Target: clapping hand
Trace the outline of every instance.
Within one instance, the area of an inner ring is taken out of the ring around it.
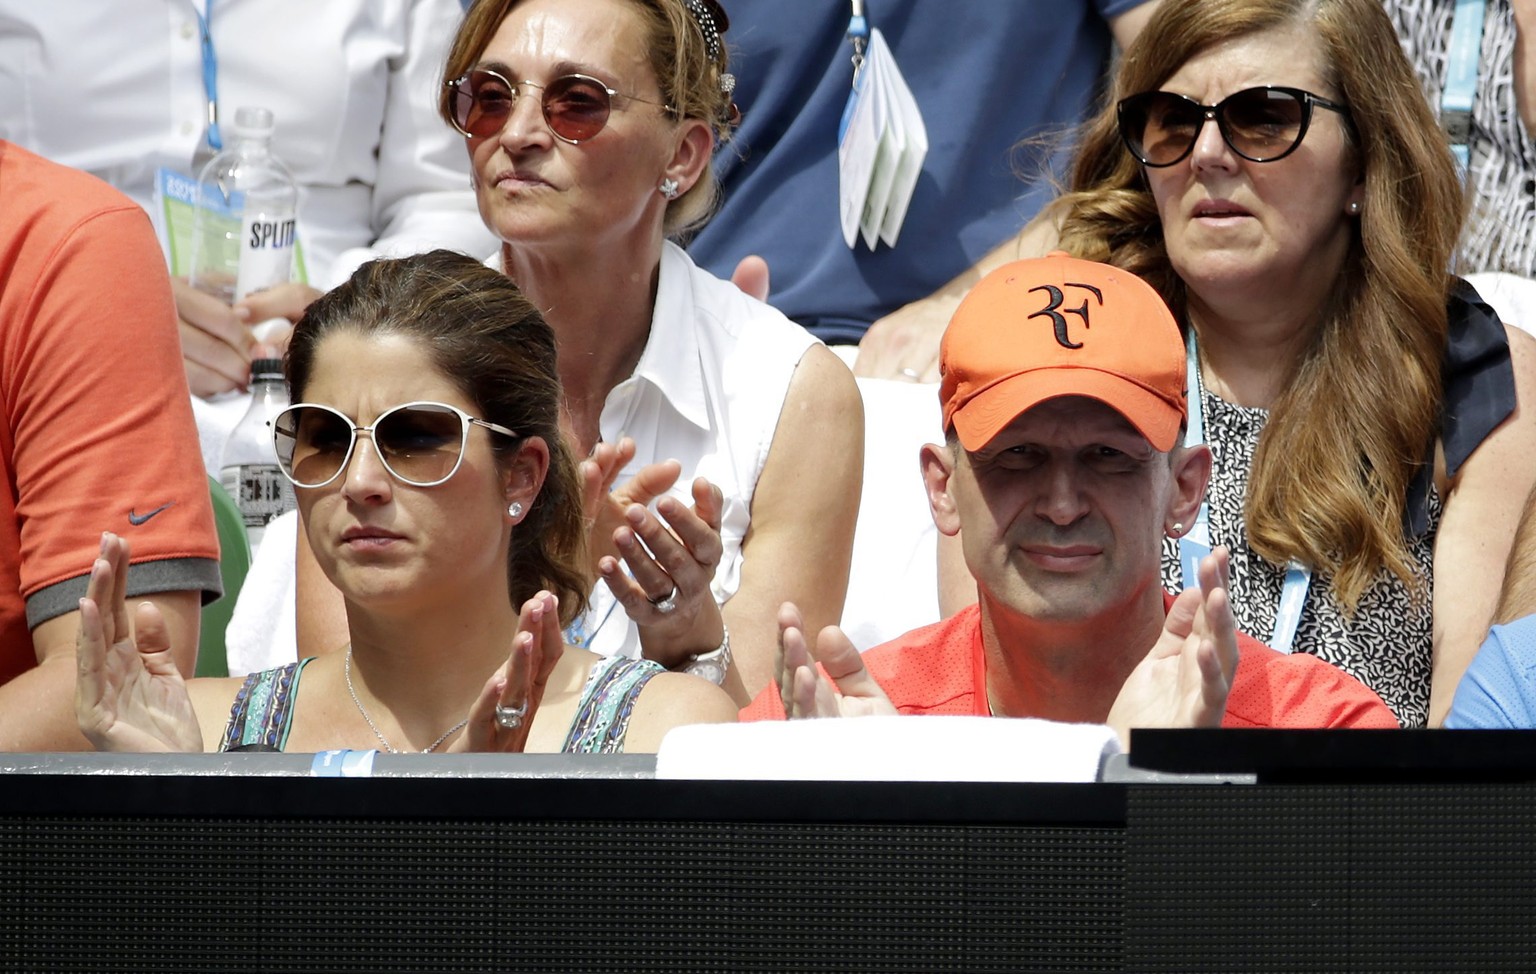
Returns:
[[[508,662],[486,682],[470,711],[465,733],[449,747],[448,751],[522,752],[549,679],[564,650],[556,595],[542,590],[522,606]]]
[[[645,466],[625,484],[611,488],[618,472],[634,455],[634,442],[626,437],[615,446],[601,443],[581,466],[585,504],[593,525],[591,535],[599,575],[639,629],[647,656],[671,667],[691,653],[714,648],[723,638],[723,622],[711,588],[715,570],[724,553],[720,533],[724,504],[721,490],[701,477],[692,482],[693,508],[664,493],[676,483],[682,469],[675,459]],[[657,497],[655,513],[647,505]]]
[[[825,627],[817,636],[814,658],[806,638],[801,612],[792,602],[781,605],[778,617],[780,637],[776,671],[780,696],[787,718],[882,716],[897,714],[897,710],[864,666],[861,655],[842,631],[834,626]],[[817,670],[818,661],[825,671]]]
[[[1128,749],[1130,728],[1219,727],[1238,666],[1237,632],[1228,592],[1229,551],[1220,546],[1201,560],[1198,571],[1200,588],[1184,590],[1170,606],[1160,638],[1129,676],[1111,708],[1107,722],[1117,731],[1123,746]]]
[[[80,729],[98,750],[134,752],[203,752],[200,729],[185,684],[171,651],[169,633],[162,615],[152,603],[140,603],[130,626],[125,597],[130,551],[128,541],[106,532],[102,538],[99,558],[93,564],[85,597],[80,600],[80,624],[77,640],[76,714]]]
[[[622,485],[616,486],[618,475],[635,457],[636,446],[632,438],[623,437],[616,443],[598,442],[588,458],[579,464],[578,471],[581,482],[584,507],[589,526],[589,547],[596,566],[605,557],[621,557],[614,540],[616,531],[627,524],[625,513],[630,505],[646,506],[673,487],[681,473],[681,464],[673,459],[647,465]]]

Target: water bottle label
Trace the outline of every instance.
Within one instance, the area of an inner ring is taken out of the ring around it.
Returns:
[[[293,216],[248,210],[242,219],[238,276],[236,284],[236,300],[251,293],[289,281],[292,266],[295,237],[295,221]]]
[[[152,212],[156,219],[156,226],[166,247],[173,275],[199,278],[194,284],[211,293],[216,293],[226,302],[235,300],[235,274],[221,275],[212,270],[212,261],[205,258],[203,268],[194,268],[195,253],[201,246],[209,254],[223,255],[225,235],[233,245],[239,232],[238,208],[244,205],[244,194],[237,191],[230,198],[209,193],[209,207],[199,216],[197,179],[162,166],[157,172]],[[302,244],[295,228],[291,268],[285,280],[308,283]],[[196,240],[199,220],[208,227],[206,240]]]
[[[248,464],[239,466],[222,468],[220,484],[235,501],[242,514],[244,523],[248,529],[261,528],[280,514],[296,508],[296,498],[292,486],[276,464]]]

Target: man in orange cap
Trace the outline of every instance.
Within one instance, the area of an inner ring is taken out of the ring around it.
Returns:
[[[1163,535],[1179,537],[1195,520],[1212,466],[1207,446],[1180,444],[1187,413],[1184,345],[1177,325],[1154,289],[1127,271],[1059,254],[1005,265],[982,279],[957,309],[941,344],[941,397],[947,444],[924,446],[920,461],[935,523],[942,534],[958,537],[980,601],[954,616],[859,655],[835,627],[817,634],[814,666],[795,606],[782,607],[780,686],[759,697],[742,716],[824,716],[878,713],[995,715],[1138,726],[1396,727],[1392,714],[1366,686],[1314,656],[1280,654],[1237,632],[1227,600],[1227,553],[1221,548],[1199,559],[1200,588],[1174,597],[1161,588],[1159,564]]]

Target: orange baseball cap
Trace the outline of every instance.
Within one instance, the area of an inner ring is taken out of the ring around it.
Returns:
[[[1042,258],[1014,262],[993,271],[976,284],[960,304],[943,337],[940,350],[941,398],[945,430],[953,427],[964,449],[977,451],[1019,415],[1049,398],[1077,395],[1099,399],[1125,416],[1159,452],[1172,450],[1187,413],[1185,349],[1179,328],[1157,291],[1130,272],[1104,264],[1073,258],[1059,251]]]

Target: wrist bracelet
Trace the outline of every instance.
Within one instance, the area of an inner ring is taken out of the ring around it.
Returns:
[[[681,671],[703,678],[717,685],[723,685],[728,670],[732,662],[729,631],[722,618],[722,642],[717,648],[709,652],[693,655],[687,663],[682,666]]]

